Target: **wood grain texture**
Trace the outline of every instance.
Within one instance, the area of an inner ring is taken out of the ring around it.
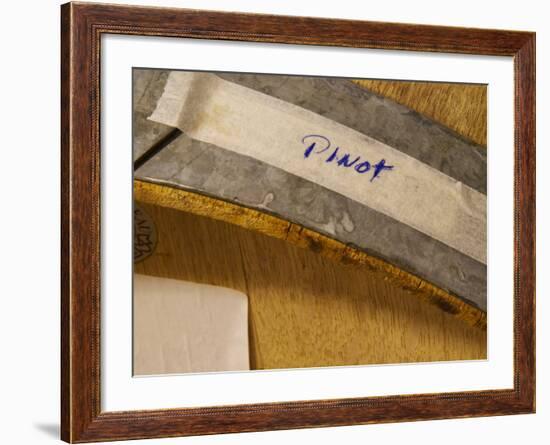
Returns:
[[[487,85],[449,83],[395,81],[362,79],[354,81],[359,85],[380,95],[391,99],[416,111],[446,126],[462,136],[482,146],[486,146],[487,142]]]
[[[536,395],[535,325],[536,311],[535,304],[536,282],[536,195],[536,104],[535,97],[536,49],[535,34],[517,53],[514,64],[515,74],[515,166],[516,172],[514,176],[515,183],[514,228],[514,318],[514,338],[515,342],[514,351],[516,360],[515,387],[525,404],[535,411]]]
[[[389,263],[327,236],[267,213],[226,201],[179,189],[143,181],[134,180],[134,199],[140,202],[182,211],[231,223],[244,228],[279,239],[305,249],[310,249],[316,253],[341,264],[356,265],[378,272],[384,280],[394,285],[385,291],[391,294],[395,289],[400,295],[404,289],[410,296],[431,304],[472,326],[486,330],[486,313],[438,287]],[[393,310],[400,312],[400,305],[396,304]],[[302,264],[294,264],[295,268],[300,269]],[[174,230],[185,230],[175,227]],[[275,250],[272,255],[278,255]],[[370,279],[375,280],[374,276]]]
[[[248,294],[249,300],[251,369],[292,368],[365,364],[477,359],[486,359],[486,332],[467,325],[451,315],[423,302],[396,284],[388,282],[384,274],[364,265],[343,264],[325,257],[314,251],[297,247],[288,242],[224,222],[168,208],[140,203],[155,222],[159,239],[157,249],[150,257],[135,265],[136,273],[233,288]]]
[[[61,436],[64,441],[82,442],[282,429],[525,413],[535,411],[535,251],[534,247],[535,219],[535,39],[534,33],[290,17],[255,15],[174,9],[88,4],[68,4],[62,6],[62,88],[61,143],[63,175],[61,187],[62,209],[62,240],[61,389],[62,405]],[[307,44],[427,51],[446,51],[463,53],[514,56],[516,113],[515,118],[515,193],[514,352],[514,388],[483,391],[290,402],[123,412],[102,412],[100,394],[100,257],[99,253],[100,227],[99,211],[100,193],[99,168],[100,164],[99,119],[101,37],[104,33]]]

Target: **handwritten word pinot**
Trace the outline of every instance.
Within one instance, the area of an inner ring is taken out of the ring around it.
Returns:
[[[360,156],[354,156],[349,153],[341,152],[340,147],[331,148],[331,143],[329,139],[322,135],[311,134],[303,137],[302,143],[307,146],[304,152],[304,158],[308,158],[313,155],[328,155],[325,160],[326,163],[331,163],[338,167],[350,168],[358,174],[363,174],[372,171],[371,182],[378,177],[384,170],[393,170],[395,166],[387,165],[385,159],[382,159],[377,163],[373,165],[368,161],[362,160]]]

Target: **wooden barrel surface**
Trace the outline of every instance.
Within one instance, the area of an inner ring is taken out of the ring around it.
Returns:
[[[158,239],[154,253],[134,266],[137,273],[229,287],[244,292],[249,297],[249,333],[251,369],[262,369],[480,359],[486,358],[486,331],[471,325],[434,305],[427,304],[377,270],[359,264],[344,264],[282,240],[223,221],[150,203],[139,203],[154,222]],[[481,145],[486,143],[486,87],[477,85],[360,80],[359,85],[386,96],[422,113]]]

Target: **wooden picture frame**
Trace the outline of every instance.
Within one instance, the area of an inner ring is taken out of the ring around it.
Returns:
[[[82,3],[69,3],[62,6],[61,87],[61,144],[62,148],[61,171],[62,233],[61,256],[61,438],[70,443],[329,426],[530,413],[535,412],[535,33],[524,32],[264,15]],[[145,411],[102,412],[100,401],[100,198],[100,39],[103,34],[117,34],[331,46],[509,56],[514,57],[515,83],[514,340],[514,389],[323,400]]]

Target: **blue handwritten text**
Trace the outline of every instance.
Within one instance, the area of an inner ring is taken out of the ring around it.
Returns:
[[[386,165],[386,160],[382,159],[373,165],[368,161],[362,160],[360,156],[354,156],[349,153],[343,152],[339,147],[331,148],[331,143],[329,139],[322,135],[311,134],[303,137],[302,143],[307,147],[304,152],[304,158],[308,158],[313,155],[319,155],[321,154],[328,155],[325,160],[326,163],[334,163],[332,164],[339,167],[350,168],[361,175],[372,170],[371,182],[378,177],[384,170],[393,170],[394,166],[390,165]]]

